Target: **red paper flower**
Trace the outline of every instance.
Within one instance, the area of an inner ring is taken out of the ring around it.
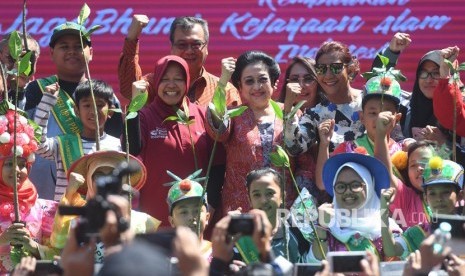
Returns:
[[[189,179],[185,179],[180,182],[179,186],[181,190],[187,192],[191,190],[191,183]]]

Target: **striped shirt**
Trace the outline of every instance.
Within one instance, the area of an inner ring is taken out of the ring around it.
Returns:
[[[59,145],[57,137],[47,138],[47,125],[51,110],[56,103],[57,99],[53,94],[44,93],[42,99],[35,112],[34,120],[38,125],[42,127],[42,132],[40,144],[36,153],[46,159],[55,161],[57,169],[57,176],[54,199],[55,201],[59,201],[64,194],[65,193],[68,182],[65,170],[63,164],[62,157],[59,149]],[[121,143],[119,139],[104,133],[100,138],[100,142],[101,148],[111,150],[121,150]],[[86,155],[96,151],[96,144],[95,140],[88,140],[81,137],[84,155]]]

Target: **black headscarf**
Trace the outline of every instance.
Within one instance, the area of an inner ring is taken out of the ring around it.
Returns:
[[[410,101],[411,114],[410,124],[408,129],[410,136],[412,135],[411,128],[414,127],[419,127],[423,128],[428,125],[437,126],[437,120],[435,116],[434,116],[432,99],[428,99],[423,93],[420,88],[419,83],[419,76],[423,63],[428,60],[434,62],[439,68],[441,61],[441,56],[439,50],[435,50],[429,52],[422,57],[418,65],[416,73],[416,77],[414,85],[412,92],[412,97]]]

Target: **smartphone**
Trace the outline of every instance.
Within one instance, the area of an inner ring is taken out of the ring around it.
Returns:
[[[362,268],[360,264],[361,260],[366,258],[366,251],[350,251],[346,252],[342,251],[335,251],[327,253],[327,258],[330,268],[330,272],[337,273],[345,273],[358,272],[362,272]]]
[[[169,253],[173,252],[172,247],[173,240],[176,234],[175,229],[168,229],[166,230],[160,230],[156,232],[152,233],[138,234],[136,235],[136,239],[148,242],[151,244],[158,246],[164,249]]]
[[[446,244],[451,247],[453,253],[460,257],[465,257],[465,228],[464,230],[465,222],[465,216],[436,214],[431,218],[431,233],[433,233],[439,226],[442,222],[446,222],[450,224],[452,228],[451,229],[451,240]]]
[[[293,272],[293,276],[312,276],[316,274],[318,272],[322,271],[323,267],[323,265],[319,264],[298,263],[297,263],[295,264],[294,265]]]
[[[37,276],[48,275],[62,275],[63,271],[58,262],[58,261],[41,260],[37,260],[35,270],[33,275]]]
[[[233,235],[240,234],[249,236],[253,234],[254,229],[254,225],[253,216],[249,214],[241,214],[239,215],[233,215],[229,224],[228,230],[228,234]]]

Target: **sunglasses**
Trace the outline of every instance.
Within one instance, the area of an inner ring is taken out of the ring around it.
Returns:
[[[332,63],[330,64],[316,64],[315,66],[315,70],[318,75],[325,75],[328,69],[329,68],[331,72],[335,75],[337,75],[341,73],[344,68],[347,64],[341,63]]]
[[[311,85],[316,80],[312,77],[310,76],[307,76],[303,77],[294,77],[287,79],[287,82],[290,83],[297,83],[308,86],[309,85]]]

